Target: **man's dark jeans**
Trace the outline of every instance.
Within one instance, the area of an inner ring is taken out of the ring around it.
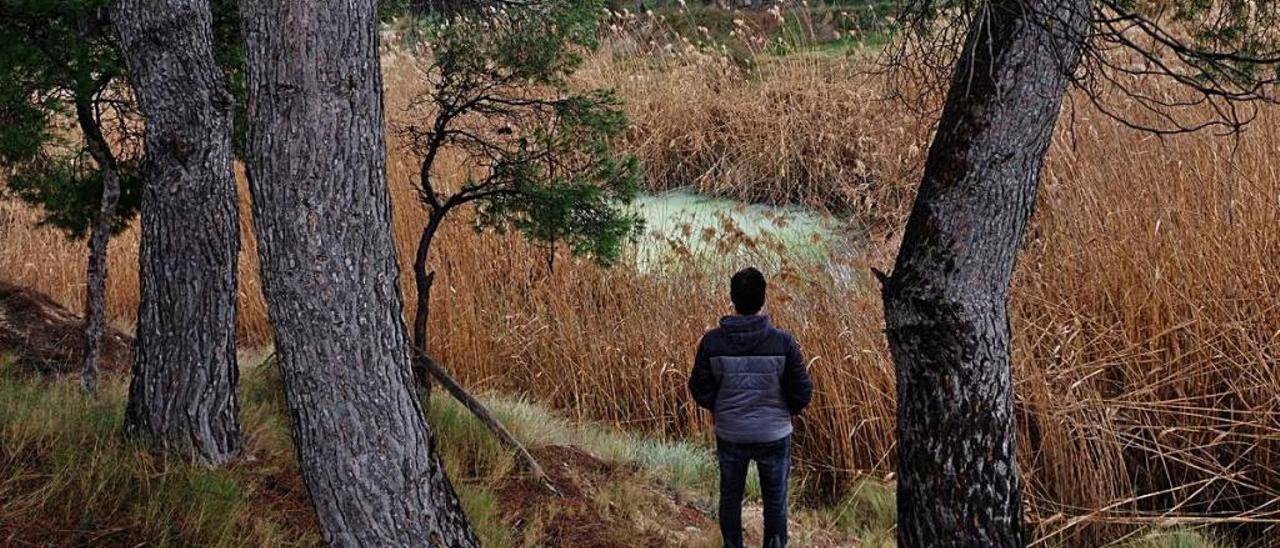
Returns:
[[[744,546],[742,523],[742,505],[749,463],[755,460],[759,475],[763,507],[764,535],[763,544],[764,548],[781,548],[787,545],[787,499],[790,459],[791,437],[787,436],[777,441],[765,443],[741,444],[717,439],[717,453],[720,469],[720,486],[719,519],[725,548],[740,548]]]

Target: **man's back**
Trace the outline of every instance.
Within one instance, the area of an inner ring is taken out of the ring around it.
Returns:
[[[813,389],[798,346],[791,335],[772,326],[767,315],[729,315],[721,319],[721,326],[706,333],[699,346],[689,388],[696,402],[715,414],[717,438],[736,443],[764,443],[782,439],[792,432],[791,415],[798,414],[809,402]]]

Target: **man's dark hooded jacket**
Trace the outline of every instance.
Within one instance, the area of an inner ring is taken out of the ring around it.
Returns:
[[[717,438],[736,443],[768,443],[784,438],[792,433],[791,416],[800,413],[812,398],[812,384],[798,345],[790,334],[772,326],[767,315],[735,315],[722,318],[719,327],[704,335],[698,349],[688,387],[698,405],[714,413]]]

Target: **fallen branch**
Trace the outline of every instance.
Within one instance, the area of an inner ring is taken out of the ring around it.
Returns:
[[[533,476],[542,483],[547,490],[554,494],[560,494],[532,454],[489,412],[487,408],[462,388],[442,367],[429,357],[415,349],[415,365],[421,367],[432,374],[449,393],[471,411],[473,415],[488,427],[502,443],[516,452]]]
[[[530,472],[548,491],[556,495],[561,495],[535,458],[488,410],[485,406],[468,393],[434,361],[414,348],[414,366],[427,371],[439,381],[453,397],[460,402],[494,433],[501,443],[514,450],[523,461]],[[277,355],[273,352],[264,359],[259,367],[269,364]]]

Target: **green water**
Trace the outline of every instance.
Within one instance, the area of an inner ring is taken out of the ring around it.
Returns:
[[[659,266],[693,262],[706,267],[710,263],[746,263],[776,265],[783,261],[800,262],[822,262],[848,249],[851,233],[844,220],[796,206],[774,206],[741,203],[732,199],[704,196],[683,189],[656,194],[643,195],[632,205],[645,221],[645,231],[636,251],[637,266],[642,270],[651,270]]]

